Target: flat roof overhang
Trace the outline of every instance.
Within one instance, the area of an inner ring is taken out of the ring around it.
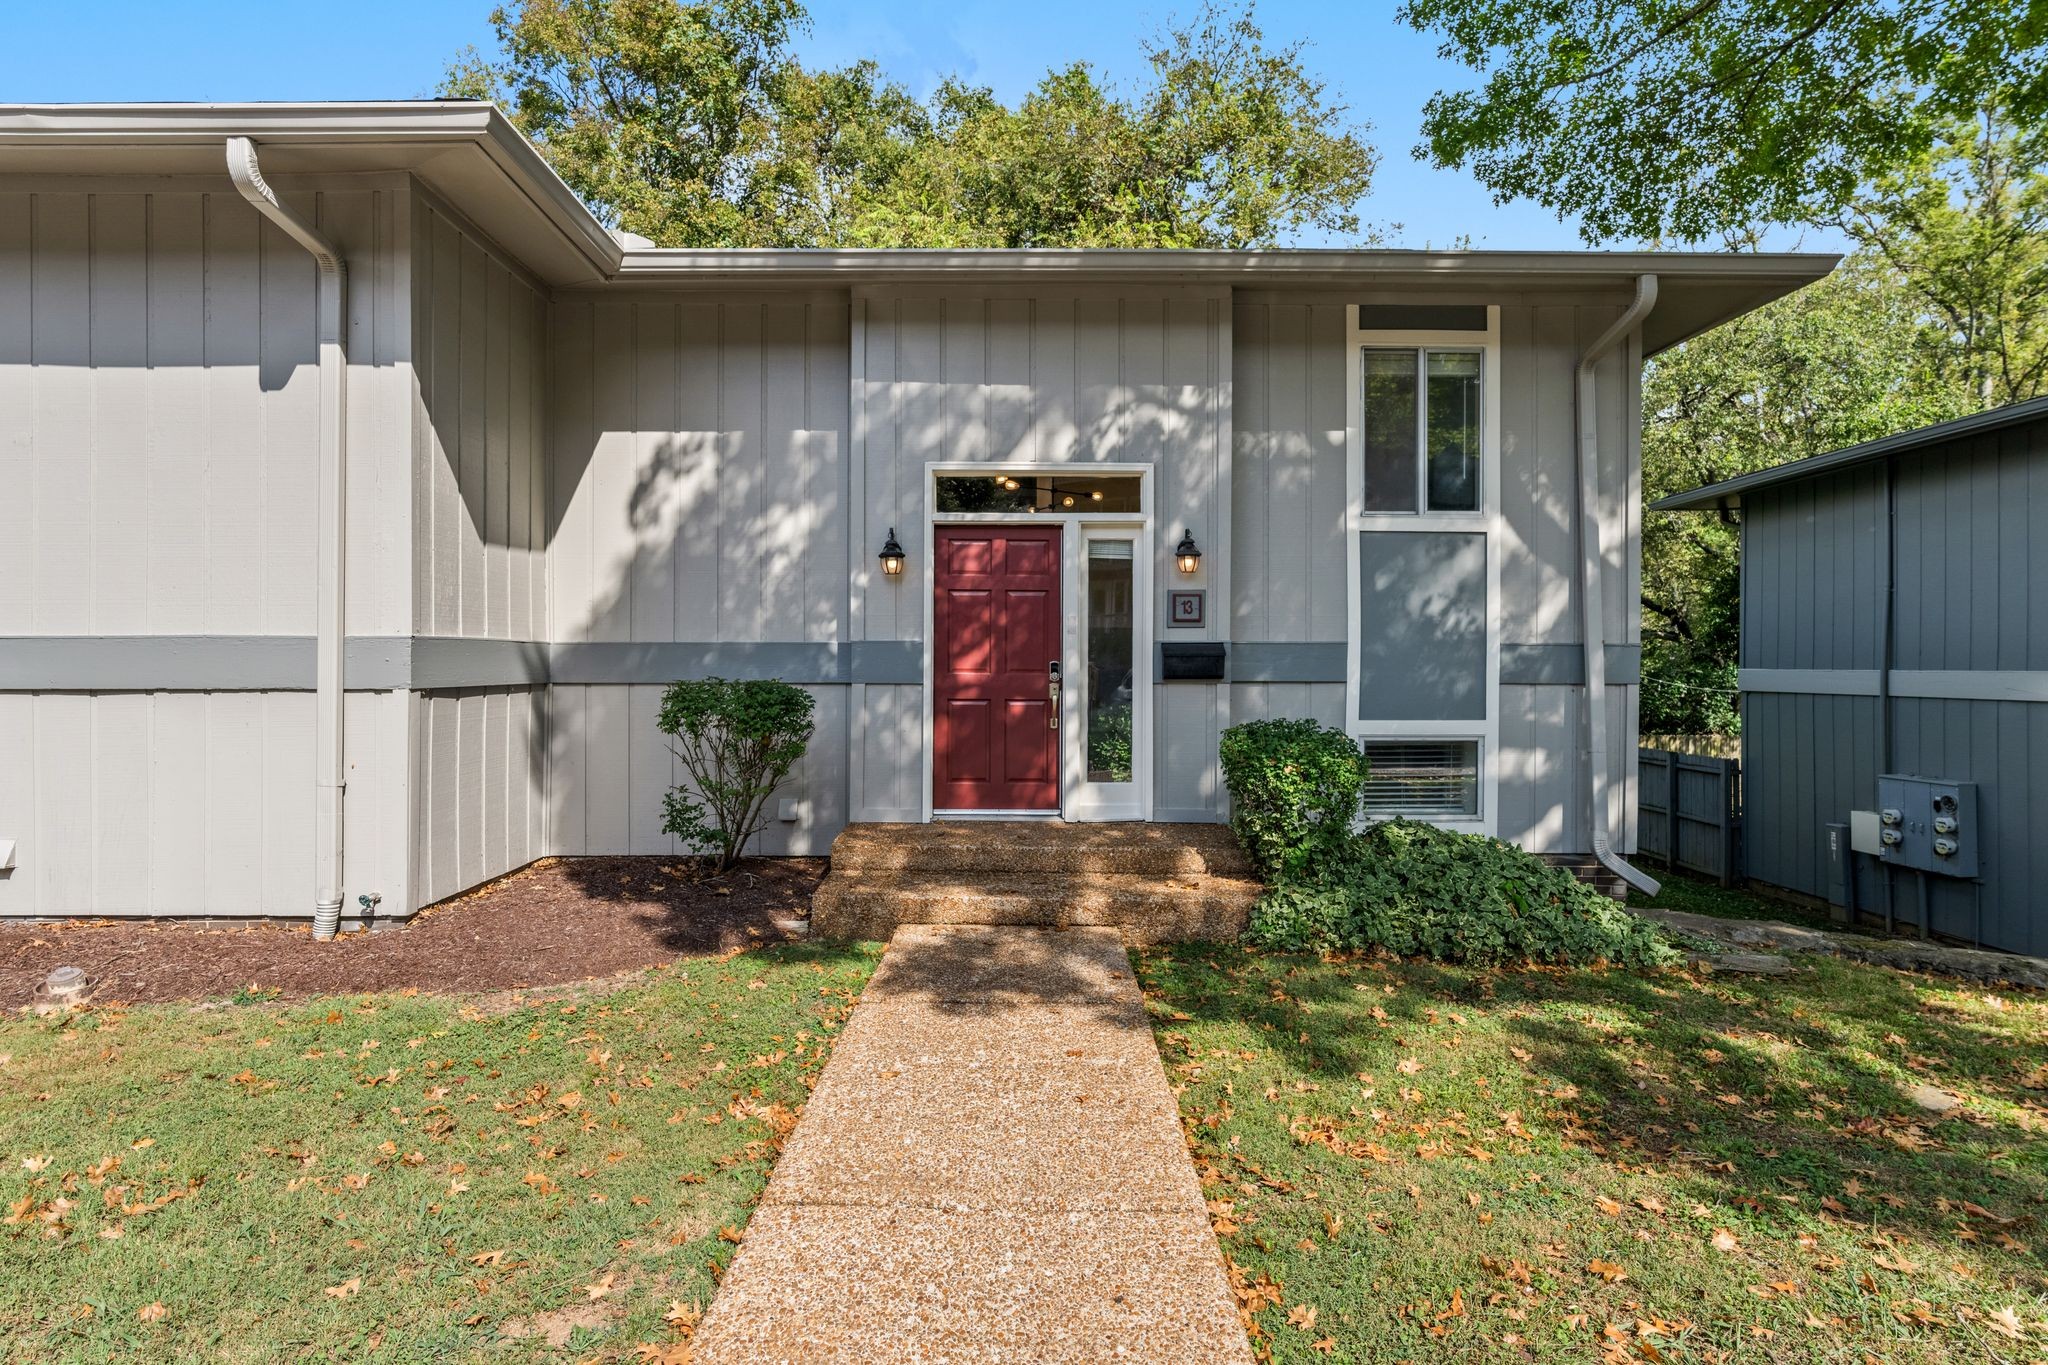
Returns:
[[[861,250],[653,250],[626,250],[618,277],[640,283],[700,286],[997,283],[1008,285],[1139,282],[1269,289],[1400,290],[1437,287],[1476,292],[1525,290],[1611,292],[1625,300],[1639,274],[1658,275],[1659,301],[1644,325],[1644,352],[1651,355],[1826,276],[1841,258],[1821,253],[1544,252],[1302,249],[1244,251],[1163,249]]]
[[[224,144],[233,135],[256,141],[266,179],[287,190],[295,177],[386,172],[414,173],[542,278],[553,284],[598,283],[617,271],[621,246],[493,104],[469,101],[400,101],[352,103],[0,105],[0,177],[215,177],[228,188]]]
[[[1659,299],[1643,327],[1645,354],[1654,354],[1825,276],[1840,258],[1820,253],[1545,252],[1288,249],[1257,251],[1074,249],[961,250],[625,249],[493,104],[450,100],[347,103],[0,105],[0,177],[215,176],[227,186],[222,143],[237,134],[257,141],[266,176],[287,189],[293,176],[404,170],[418,176],[547,282],[560,287],[749,288],[920,284],[1052,288],[1085,283],[1146,283],[1270,289],[1627,292],[1641,273],[1659,276]]]

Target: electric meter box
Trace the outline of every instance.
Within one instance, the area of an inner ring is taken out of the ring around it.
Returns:
[[[1878,780],[1880,839],[1880,858],[1885,865],[1906,867],[1940,875],[1968,878],[1977,877],[1979,836],[1975,784],[1903,775],[1881,775]]]

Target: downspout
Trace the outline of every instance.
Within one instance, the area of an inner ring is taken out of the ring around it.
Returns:
[[[1608,829],[1609,756],[1605,710],[1606,692],[1599,501],[1595,366],[1638,326],[1654,305],[1658,291],[1656,275],[1637,276],[1635,301],[1583,354],[1577,368],[1578,499],[1580,524],[1582,636],[1584,652],[1586,753],[1593,853],[1603,866],[1646,895],[1655,895],[1660,883],[1626,862],[1612,847]]]
[[[1884,505],[1882,566],[1883,588],[1878,686],[1878,774],[1892,773],[1892,672],[1893,668],[1896,590],[1896,456],[1886,456],[1884,468]]]
[[[226,140],[227,168],[236,188],[249,203],[313,256],[318,269],[319,415],[315,693],[315,874],[314,939],[330,941],[337,932],[342,902],[344,763],[344,614],[346,447],[346,263],[338,249],[311,224],[281,203],[262,176],[254,142],[239,135]]]

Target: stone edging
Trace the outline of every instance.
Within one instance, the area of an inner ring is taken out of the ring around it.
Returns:
[[[1721,918],[1674,910],[1630,907],[1634,914],[1665,928],[1748,951],[1725,955],[1734,958],[1761,957],[1756,950],[1827,955],[1898,969],[1947,975],[1985,983],[2048,990],[2048,960],[1913,939],[1878,938],[1848,933],[1827,932],[1780,922]],[[1709,963],[1743,971],[1740,962],[1720,963],[1720,955],[1702,955]]]

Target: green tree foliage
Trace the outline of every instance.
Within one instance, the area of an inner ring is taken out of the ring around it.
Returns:
[[[1476,90],[1439,92],[1426,106],[1422,149],[1438,166],[1468,167],[1501,199],[1528,197],[1581,220],[1587,239],[1701,240],[1762,222],[1807,223],[1829,219],[1866,187],[1910,164],[1935,144],[1944,123],[1974,115],[1988,95],[2001,92],[2016,126],[2032,127],[2048,118],[2048,5],[2037,0],[1483,0],[1407,0],[1399,13],[1410,25],[1442,35],[1442,53],[1485,77]]]
[[[1858,196],[1840,222],[1844,229],[1896,272],[1927,317],[1927,365],[1986,408],[2033,397],[2048,389],[2048,122],[2019,123],[1995,102],[1970,117],[1947,121],[1932,146],[1879,177],[1869,191]]]
[[[1050,73],[1013,110],[987,91],[949,82],[933,97],[927,133],[851,230],[856,244],[883,246],[1061,246],[1230,248],[1269,245],[1306,228],[1341,235],[1360,231],[1355,205],[1367,189],[1376,157],[1321,84],[1306,75],[1299,44],[1272,51],[1248,14],[1226,19],[1213,9],[1149,46],[1150,84],[1126,97],[1102,82],[1086,62]]]
[[[808,21],[797,0],[523,0],[496,11],[497,54],[466,54],[448,72],[446,94],[497,100],[576,191],[615,226],[672,246],[1110,246],[1247,247],[1271,245],[1304,230],[1353,235],[1376,158],[1360,127],[1306,70],[1299,45],[1271,49],[1250,16],[1209,9],[1147,46],[1148,80],[1131,93],[1106,85],[1086,62],[1051,72],[1013,109],[985,90],[950,80],[922,104],[868,62],[828,73],[808,71],[790,54],[789,39]]]
[[[672,683],[664,693],[656,727],[677,741],[670,746],[690,780],[664,795],[662,827],[693,851],[715,857],[715,871],[723,872],[738,863],[747,842],[765,826],[768,800],[806,750],[814,729],[814,699],[803,689],[779,680],[732,681],[716,677]]]
[[[1861,244],[1831,278],[1668,352],[1652,361],[1645,378],[1644,484],[1648,501],[1781,463],[2048,392],[2048,143],[2040,129],[2020,129],[1995,110],[1946,124],[1933,147],[1861,191],[1838,221]],[[1733,732],[1738,609],[1737,528],[1733,515],[1649,513],[1645,517],[1643,554],[1644,728],[1649,733]]]
[[[1858,253],[1828,279],[1653,359],[1644,377],[1644,493],[1646,501],[1952,416],[1968,409],[1964,398],[1929,369],[1925,314],[1899,274],[1871,253]],[[1649,513],[1643,526],[1643,729],[1648,733],[1734,733],[1739,594],[1735,513]]]
[[[525,0],[492,13],[500,50],[494,61],[469,51],[450,68],[442,91],[451,96],[496,99],[576,192],[618,226],[676,246],[761,245],[773,240],[779,228],[775,188],[782,177],[775,134],[788,39],[804,13],[795,0],[716,0],[687,6],[670,0]]]

